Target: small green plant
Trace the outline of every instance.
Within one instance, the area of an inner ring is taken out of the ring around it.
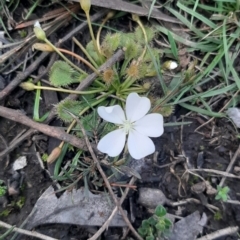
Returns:
[[[220,219],[221,221],[223,217],[222,216],[222,215],[220,211],[217,211],[214,215],[214,220],[219,221]]]
[[[43,162],[47,162],[48,156],[48,154],[44,153],[41,158],[42,158],[42,160]]]
[[[3,180],[0,180],[0,197],[5,195],[7,190],[7,187],[5,185]]]
[[[161,237],[166,236],[169,232],[172,225],[172,224],[171,220],[166,217],[166,209],[161,205],[160,205],[156,207],[156,208],[153,216],[148,219],[142,221],[142,225],[141,226],[138,230],[139,233],[144,239],[149,240],[154,240],[158,238],[161,239]]]
[[[216,196],[215,199],[217,200],[221,200],[225,202],[226,200],[227,202],[228,194],[230,190],[227,186],[225,187],[217,186],[217,191],[218,191]]]

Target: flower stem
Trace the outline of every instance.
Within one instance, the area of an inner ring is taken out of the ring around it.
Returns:
[[[104,89],[99,89],[88,91],[79,91],[66,89],[58,88],[50,87],[42,86],[38,86],[34,85],[34,89],[38,89],[47,90],[54,91],[63,92],[76,94],[80,94],[84,95],[89,94],[98,93],[104,91]]]
[[[121,93],[132,92],[136,92],[141,91],[142,93],[142,91],[145,92],[147,92],[145,91],[147,90],[142,87],[131,87],[133,88],[128,88],[121,91]]]
[[[98,68],[98,65],[97,64],[89,54],[80,42],[74,37],[72,38],[74,42],[82,51],[87,57],[92,64],[93,65],[96,67],[94,68]]]
[[[95,37],[93,33],[93,31],[90,18],[89,11],[90,10],[86,11],[84,9],[87,19],[87,21],[90,33],[93,43],[95,49],[100,59],[102,59],[102,56],[100,52],[99,51]]]
[[[77,59],[83,62],[84,63],[98,75],[100,75],[100,74],[96,68],[90,63],[86,60],[80,56],[72,52],[65,49],[59,48],[57,49],[61,52],[67,53],[67,54],[71,55]]]
[[[140,20],[139,16],[134,14],[132,14],[132,17],[134,21],[136,21],[142,30],[143,32],[146,44],[144,48],[143,52],[139,58],[138,61],[139,62],[142,60],[146,52],[147,48],[147,44],[148,40],[146,32],[144,27],[141,21]]]
[[[101,51],[100,42],[100,37],[101,31],[104,25],[109,19],[113,17],[115,12],[114,11],[110,11],[104,19],[98,30],[96,40],[97,47],[100,54],[103,55]]]
[[[56,47],[47,39],[43,40],[56,51],[67,63],[73,67],[79,72],[83,74],[88,75],[87,73],[80,68],[78,67],[69,60],[59,51],[57,47]]]

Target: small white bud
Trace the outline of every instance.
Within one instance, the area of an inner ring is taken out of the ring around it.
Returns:
[[[34,27],[42,28],[41,27],[41,26],[39,22],[40,21],[36,21],[34,25]]]
[[[169,65],[169,69],[173,70],[174,69],[178,67],[178,64],[176,62],[172,61],[171,61]]]
[[[46,35],[42,28],[41,27],[40,23],[38,22],[40,21],[36,21],[34,25],[34,29],[33,29],[35,34],[38,39],[44,41],[46,39]]]

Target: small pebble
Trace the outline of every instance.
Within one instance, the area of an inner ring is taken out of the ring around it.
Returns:
[[[162,191],[158,189],[146,188],[140,188],[139,190],[139,194],[138,203],[148,208],[150,208],[154,209],[159,205],[163,205],[168,202],[168,200]]]

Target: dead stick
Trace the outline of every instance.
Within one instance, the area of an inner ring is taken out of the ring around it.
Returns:
[[[208,169],[192,169],[190,170],[194,172],[197,171],[211,173],[212,173],[220,175],[227,177],[232,178],[240,179],[240,176],[237,176],[233,174],[224,172],[223,171]]]
[[[109,217],[106,221],[96,233],[90,238],[87,240],[96,240],[109,225],[112,219],[116,213],[118,209],[118,207],[116,206]],[[121,205],[125,199],[130,189],[129,187],[127,188],[126,188],[120,200],[119,206],[120,205]],[[132,177],[128,185],[133,185],[136,179],[135,177]]]
[[[48,55],[49,53],[42,52],[40,56],[38,56],[34,63],[29,66],[24,72],[18,73],[16,77],[0,92],[0,100],[4,99],[7,95],[8,95],[25,79],[31,74]]]
[[[237,227],[227,227],[229,228],[222,229],[207,235],[196,239],[199,240],[211,240],[221,237],[228,235],[230,235],[237,232],[239,228]]]
[[[21,136],[14,139],[16,141],[11,141],[14,143],[10,143],[8,147],[4,147],[6,148],[4,150],[0,152],[0,158],[2,158],[12,151],[13,150],[19,145],[20,145],[22,141],[23,141],[27,138],[31,136],[33,134],[37,132],[35,129],[30,129],[27,131],[22,135]]]
[[[69,112],[70,115],[75,118],[76,121],[79,125],[83,134],[89,151],[102,177],[109,191],[109,192],[115,203],[117,208],[118,208],[121,213],[123,218],[127,224],[130,229],[137,239],[142,240],[144,239],[136,232],[131,223],[125,213],[118,201],[114,194],[110,184],[103,170],[102,169],[100,164],[94,152],[87,136],[85,130],[82,125],[82,124],[78,118]]]
[[[29,118],[21,112],[16,110],[14,110],[0,106],[0,116],[25,125],[37,130],[47,135],[58,139],[67,142],[76,147],[80,149],[87,150],[87,147],[85,142],[79,138],[76,137],[66,133],[66,132],[58,128],[46,125],[41,123],[35,122]]]
[[[15,227],[13,230],[13,231],[23,234],[34,237],[45,240],[58,240],[58,239],[46,236],[46,235],[41,234],[34,231],[31,231],[25,230]],[[0,226],[8,229],[12,228],[13,226],[8,224],[1,221],[0,222]]]
[[[229,173],[232,169],[232,168],[235,163],[240,151],[240,144],[239,146],[233,157],[230,162],[230,163],[227,168],[226,171],[226,173]],[[224,183],[225,183],[226,177],[224,176],[221,180],[219,184],[220,187],[223,187]]]

